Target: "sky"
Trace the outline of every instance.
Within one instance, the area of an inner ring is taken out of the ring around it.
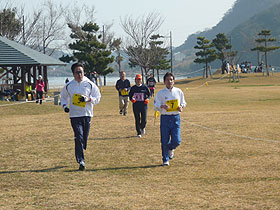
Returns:
[[[188,36],[199,31],[201,31],[214,26],[221,20],[224,15],[233,5],[236,0],[55,0],[54,3],[60,3],[65,6],[68,5],[82,5],[84,4],[90,7],[94,5],[96,14],[95,12],[96,21],[98,25],[109,24],[113,24],[112,29],[116,37],[126,38],[126,35],[120,25],[120,19],[129,16],[137,18],[152,12],[160,14],[164,21],[160,29],[159,33],[167,37],[172,31],[172,43],[174,47],[176,47],[184,43]],[[35,7],[39,7],[46,0],[0,0],[0,2],[10,1],[15,5],[24,5],[26,11],[33,11]]]

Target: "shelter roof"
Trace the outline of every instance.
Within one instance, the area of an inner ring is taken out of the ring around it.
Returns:
[[[12,41],[4,37],[0,36],[0,66],[11,66],[32,65],[49,66],[66,65],[65,63],[59,60],[39,52],[32,49],[26,46],[20,44],[14,41]]]

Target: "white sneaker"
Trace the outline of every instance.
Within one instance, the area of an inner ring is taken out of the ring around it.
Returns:
[[[146,133],[145,129],[144,127],[141,131],[141,135],[147,134]]]
[[[169,161],[165,161],[165,163],[164,161],[162,166],[169,166]]]
[[[143,137],[139,134],[139,135],[136,136],[139,138]]]
[[[174,157],[174,149],[172,150],[168,150],[168,155],[170,159],[173,159]]]
[[[78,164],[81,164],[79,166],[79,170],[83,171],[84,169],[85,171],[85,165],[84,161],[82,161]]]

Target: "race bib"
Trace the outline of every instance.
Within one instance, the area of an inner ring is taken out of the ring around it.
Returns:
[[[79,94],[73,94],[73,98],[72,103],[73,105],[85,108],[86,104],[86,102],[80,102],[79,98],[82,96]]]
[[[179,100],[177,99],[175,100],[170,100],[166,101],[166,105],[170,106],[168,107],[170,108],[166,110],[167,112],[178,111],[177,108],[178,110],[179,104]]]
[[[134,93],[134,97],[136,101],[144,101],[144,93]]]
[[[121,90],[121,95],[124,96],[128,95],[128,91],[124,89]]]
[[[148,82],[148,86],[154,86],[154,82]]]

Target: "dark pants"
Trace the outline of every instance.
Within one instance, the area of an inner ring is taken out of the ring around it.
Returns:
[[[91,121],[91,117],[86,116],[84,117],[78,117],[70,118],[72,127],[74,132],[75,138],[75,156],[78,163],[85,160],[84,158],[84,154],[83,150],[86,150],[88,137],[90,128]]]
[[[40,105],[41,103],[42,105],[43,91],[37,91],[36,94],[37,95],[36,99],[36,103],[38,103],[40,99]]]
[[[133,110],[135,119],[135,123],[137,134],[138,135],[142,134],[141,133],[141,130],[145,128],[146,127],[147,119],[147,106],[145,107],[141,107],[141,108],[133,106]]]
[[[29,99],[28,96],[30,93],[31,97],[32,102],[34,100],[33,95],[33,93],[31,92],[27,92],[26,90],[26,99]]]
[[[172,150],[179,146],[181,143],[181,123],[180,116],[179,114],[177,115],[161,115],[160,131],[161,135],[161,140],[162,156],[163,162],[167,161],[169,160],[168,151],[168,150]]]

